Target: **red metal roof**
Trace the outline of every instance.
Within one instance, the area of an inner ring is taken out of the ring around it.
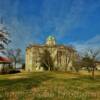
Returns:
[[[1,57],[0,55],[0,62],[11,63],[12,61],[12,60],[6,57]]]

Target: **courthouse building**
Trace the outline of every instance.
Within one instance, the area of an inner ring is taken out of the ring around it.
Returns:
[[[36,71],[49,70],[48,66],[54,70],[63,70],[61,71],[68,70],[72,70],[73,68],[72,63],[75,58],[76,60],[76,52],[73,48],[69,46],[61,45],[57,44],[56,41],[55,37],[51,36],[49,36],[46,41],[45,44],[41,45],[29,45],[26,49],[26,71]]]

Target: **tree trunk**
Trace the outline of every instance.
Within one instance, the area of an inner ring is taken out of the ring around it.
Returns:
[[[51,71],[50,66],[48,66],[48,70]]]
[[[95,72],[94,74],[95,70],[95,67],[93,67],[92,72],[92,77],[94,80],[95,76]]]
[[[14,68],[15,70],[16,68],[17,60],[15,56]]]

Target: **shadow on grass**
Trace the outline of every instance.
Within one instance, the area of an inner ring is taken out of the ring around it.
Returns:
[[[66,77],[65,79],[61,78],[55,78],[57,77],[51,74],[53,73],[38,72],[39,73],[35,72],[37,73],[30,73],[25,75],[23,74],[24,75],[20,74],[16,75],[17,76],[27,76],[22,78],[7,79],[0,79],[0,91],[12,91],[12,90],[16,91],[20,91],[31,90],[33,88],[38,87],[44,82],[49,80],[53,80],[51,81],[55,83],[51,83],[53,84],[57,83],[58,85],[61,81],[62,82],[67,85],[64,86],[69,86],[69,87],[74,85],[77,86],[81,86],[81,84],[83,84],[96,85],[96,83],[99,84],[100,82],[100,76],[96,76],[95,80],[91,79],[91,77],[89,76],[82,76],[75,78],[68,78]],[[6,76],[9,77],[11,76]]]
[[[4,79],[4,76],[0,76],[2,77],[0,80],[0,93],[1,97],[0,100],[10,100],[13,98],[16,100],[29,100],[27,99],[34,100],[48,100],[49,98],[49,97],[45,98],[46,96],[50,96],[50,100],[51,99],[56,99],[57,95],[62,100],[66,100],[66,97],[67,99],[70,100],[83,100],[84,97],[84,100],[90,100],[87,98],[93,97],[89,94],[88,96],[87,93],[95,93],[100,90],[100,84],[99,86],[100,80],[100,76],[96,77],[95,81],[90,78],[90,76],[81,76],[73,78],[73,76],[68,78],[68,76],[63,78],[64,77],[60,77],[56,76],[56,73],[46,72],[37,72],[35,73],[25,73],[13,75],[12,73],[12,76],[10,75],[9,74],[6,79],[5,77]],[[22,78],[15,78],[15,75],[16,76],[20,76]],[[7,78],[10,77],[12,77],[14,76],[14,78],[8,79]],[[74,99],[68,99],[68,96],[69,98],[73,97]],[[46,82],[46,85],[41,83]],[[51,80],[50,83],[47,81]],[[45,91],[41,89],[43,89],[47,90]],[[11,99],[7,99],[11,97],[12,95]],[[18,99],[16,99],[14,98],[18,97]],[[34,89],[31,91],[29,90]],[[14,93],[15,95],[12,94]],[[9,95],[7,95],[8,93]],[[58,73],[57,74],[58,76]],[[42,87],[43,85],[43,88]],[[34,98],[36,99],[33,99]]]
[[[59,80],[61,81],[62,80],[64,82],[71,82],[76,83],[74,82],[79,83],[77,82],[84,83],[91,83],[91,84],[95,83],[99,83],[100,81],[100,76],[96,76],[94,80],[91,76],[81,76],[76,78],[72,78],[66,79],[68,78]]]
[[[42,83],[43,82],[54,78],[52,77],[48,74],[42,73],[36,73],[32,75],[33,74],[31,74],[27,76],[29,77],[17,79],[1,79],[0,82],[0,92],[2,90],[6,91],[4,90],[8,91],[17,90],[21,91],[19,90],[23,91],[22,90],[26,91],[24,90],[29,90],[33,88],[34,87],[39,87]]]

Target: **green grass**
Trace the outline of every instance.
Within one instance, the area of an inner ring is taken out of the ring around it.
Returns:
[[[100,74],[96,75],[95,80],[94,80],[89,76],[91,75],[85,74],[80,74],[65,72],[67,73],[59,72],[39,72],[27,73],[23,72],[23,73],[16,74],[4,75],[0,75],[0,100],[100,100]]]

